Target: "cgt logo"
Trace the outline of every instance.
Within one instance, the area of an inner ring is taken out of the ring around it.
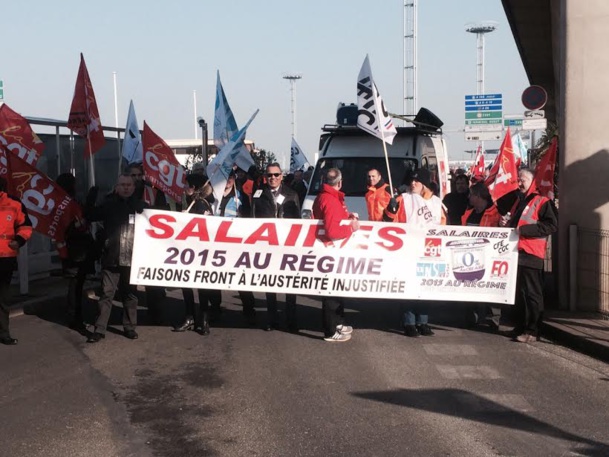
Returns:
[[[442,238],[425,238],[425,242],[424,257],[440,257],[442,252]]]
[[[509,265],[507,261],[501,261],[497,260],[493,262],[491,270],[491,277],[494,278],[504,278],[507,276],[509,269]]]

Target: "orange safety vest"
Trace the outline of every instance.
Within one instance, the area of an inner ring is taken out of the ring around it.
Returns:
[[[491,207],[487,208],[484,212],[480,221],[480,226],[489,227],[498,227],[501,216],[498,211],[496,205],[492,205]],[[461,221],[464,226],[467,224],[467,220],[474,210],[473,208],[469,208],[463,215]]]
[[[369,186],[365,197],[368,213],[368,221],[383,221],[383,213],[388,204],[391,197],[390,193],[386,189],[388,188],[388,184],[384,184],[379,187],[373,186]]]
[[[0,192],[0,257],[16,257],[19,250],[12,249],[9,245],[10,241],[15,240],[17,235],[26,241],[31,237],[32,232],[32,228],[26,215],[22,209],[21,202],[8,196],[5,192]]]
[[[536,224],[539,219],[539,211],[544,204],[548,201],[548,198],[538,195],[536,195],[527,205],[523,211],[517,225],[518,228],[525,225]],[[547,242],[547,237],[539,238],[530,238],[519,236],[518,249],[536,257],[543,259],[545,258]]]

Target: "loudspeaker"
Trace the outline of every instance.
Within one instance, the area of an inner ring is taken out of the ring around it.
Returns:
[[[439,130],[443,126],[443,122],[433,113],[429,110],[423,107],[418,111],[418,112],[413,121],[413,122],[417,127],[426,128],[431,128],[434,130]]]
[[[358,111],[358,106],[353,103],[347,105],[343,103],[339,103],[337,110],[337,125],[346,125],[353,126],[357,125]]]

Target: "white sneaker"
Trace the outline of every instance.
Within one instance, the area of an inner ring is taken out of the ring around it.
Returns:
[[[343,334],[338,331],[335,334],[330,337],[325,337],[324,340],[328,342],[345,342],[350,340],[352,335],[348,334]]]
[[[336,331],[340,333],[345,335],[349,335],[353,332],[353,328],[351,326],[345,325],[339,325],[336,327]]]

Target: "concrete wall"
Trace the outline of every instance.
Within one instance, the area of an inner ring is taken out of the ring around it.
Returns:
[[[560,46],[556,53],[560,92],[559,98],[560,154],[559,161],[560,181],[559,276],[559,295],[562,307],[567,309],[569,302],[569,272],[568,237],[570,224],[575,224],[582,229],[609,230],[609,0],[558,0],[553,2],[553,30]],[[577,308],[584,310],[599,310],[599,301],[603,298],[598,290],[603,278],[590,272],[599,269],[606,260],[601,252],[602,243],[598,241],[589,250],[591,254],[579,259],[583,274],[578,275],[580,293],[578,297]]]

